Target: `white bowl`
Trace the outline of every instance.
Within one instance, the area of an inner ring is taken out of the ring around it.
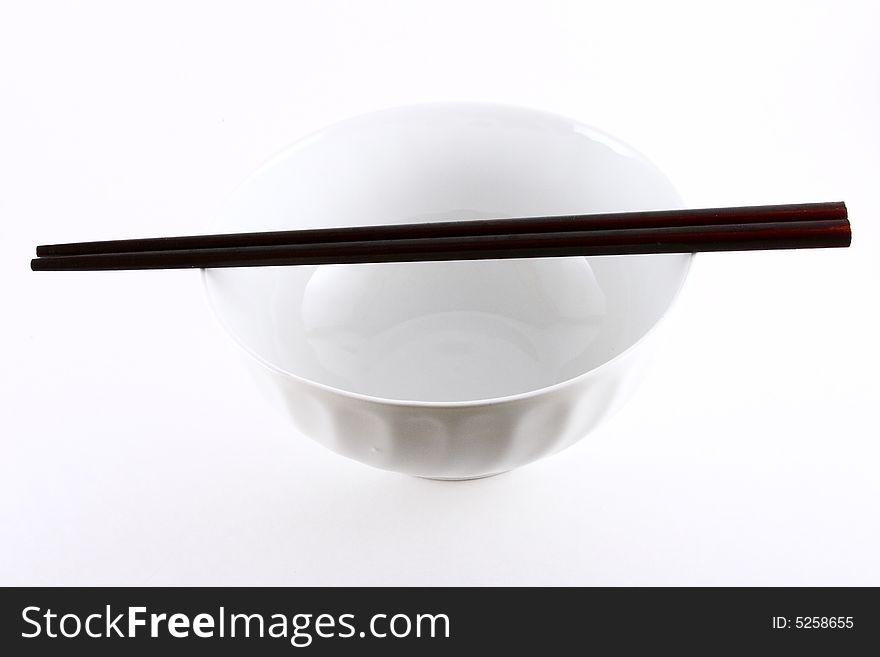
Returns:
[[[205,270],[204,280],[209,300],[220,322],[244,349],[264,390],[286,410],[299,430],[338,453],[376,467],[424,477],[462,479],[504,472],[565,448],[586,435],[626,399],[642,374],[649,340],[643,339],[666,312],[688,274],[690,254],[227,269]],[[273,159],[245,182],[229,205],[221,230],[229,232],[499,217],[553,215],[682,207],[678,194],[660,171],[633,150],[601,132],[556,115],[515,107],[455,103],[412,106],[377,112],[339,123],[303,140]]]

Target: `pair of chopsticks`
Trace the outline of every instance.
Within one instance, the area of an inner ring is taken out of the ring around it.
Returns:
[[[851,231],[844,202],[822,203],[498,219],[174,237],[86,242],[38,246],[30,267],[36,271],[163,269],[371,263],[667,253],[842,247],[850,246]]]

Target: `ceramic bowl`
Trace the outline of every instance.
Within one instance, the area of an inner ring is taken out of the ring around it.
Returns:
[[[627,399],[643,372],[650,345],[646,337],[671,305],[687,274],[691,255],[663,255],[225,269],[205,269],[204,281],[210,303],[222,325],[246,352],[260,386],[288,413],[296,429],[342,455],[375,467],[423,477],[465,479],[505,472],[558,451],[581,439]],[[409,106],[373,113],[339,123],[296,143],[253,174],[231,199],[220,230],[245,231],[676,208],[682,202],[667,178],[642,156],[610,136],[566,118],[525,108],[456,103]]]

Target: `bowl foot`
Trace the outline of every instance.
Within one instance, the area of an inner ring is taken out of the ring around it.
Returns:
[[[472,481],[492,477],[504,474],[509,471],[498,472],[467,477],[427,477],[417,476],[417,478],[436,481],[454,482],[461,481]]]

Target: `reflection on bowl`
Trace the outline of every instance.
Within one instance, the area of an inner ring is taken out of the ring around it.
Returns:
[[[640,377],[650,340],[642,339],[665,313],[685,279],[691,255],[666,255],[254,268],[206,270],[204,278],[209,299],[221,323],[244,349],[264,390],[288,410],[297,428],[335,451],[377,467],[428,477],[469,478],[505,471],[566,447],[585,435],[624,401]],[[296,144],[259,170],[238,190],[224,218],[223,231],[274,230],[495,217],[555,215],[681,207],[680,199],[666,178],[643,157],[604,134],[558,116],[521,108],[459,103],[412,106],[370,114],[335,125]]]

